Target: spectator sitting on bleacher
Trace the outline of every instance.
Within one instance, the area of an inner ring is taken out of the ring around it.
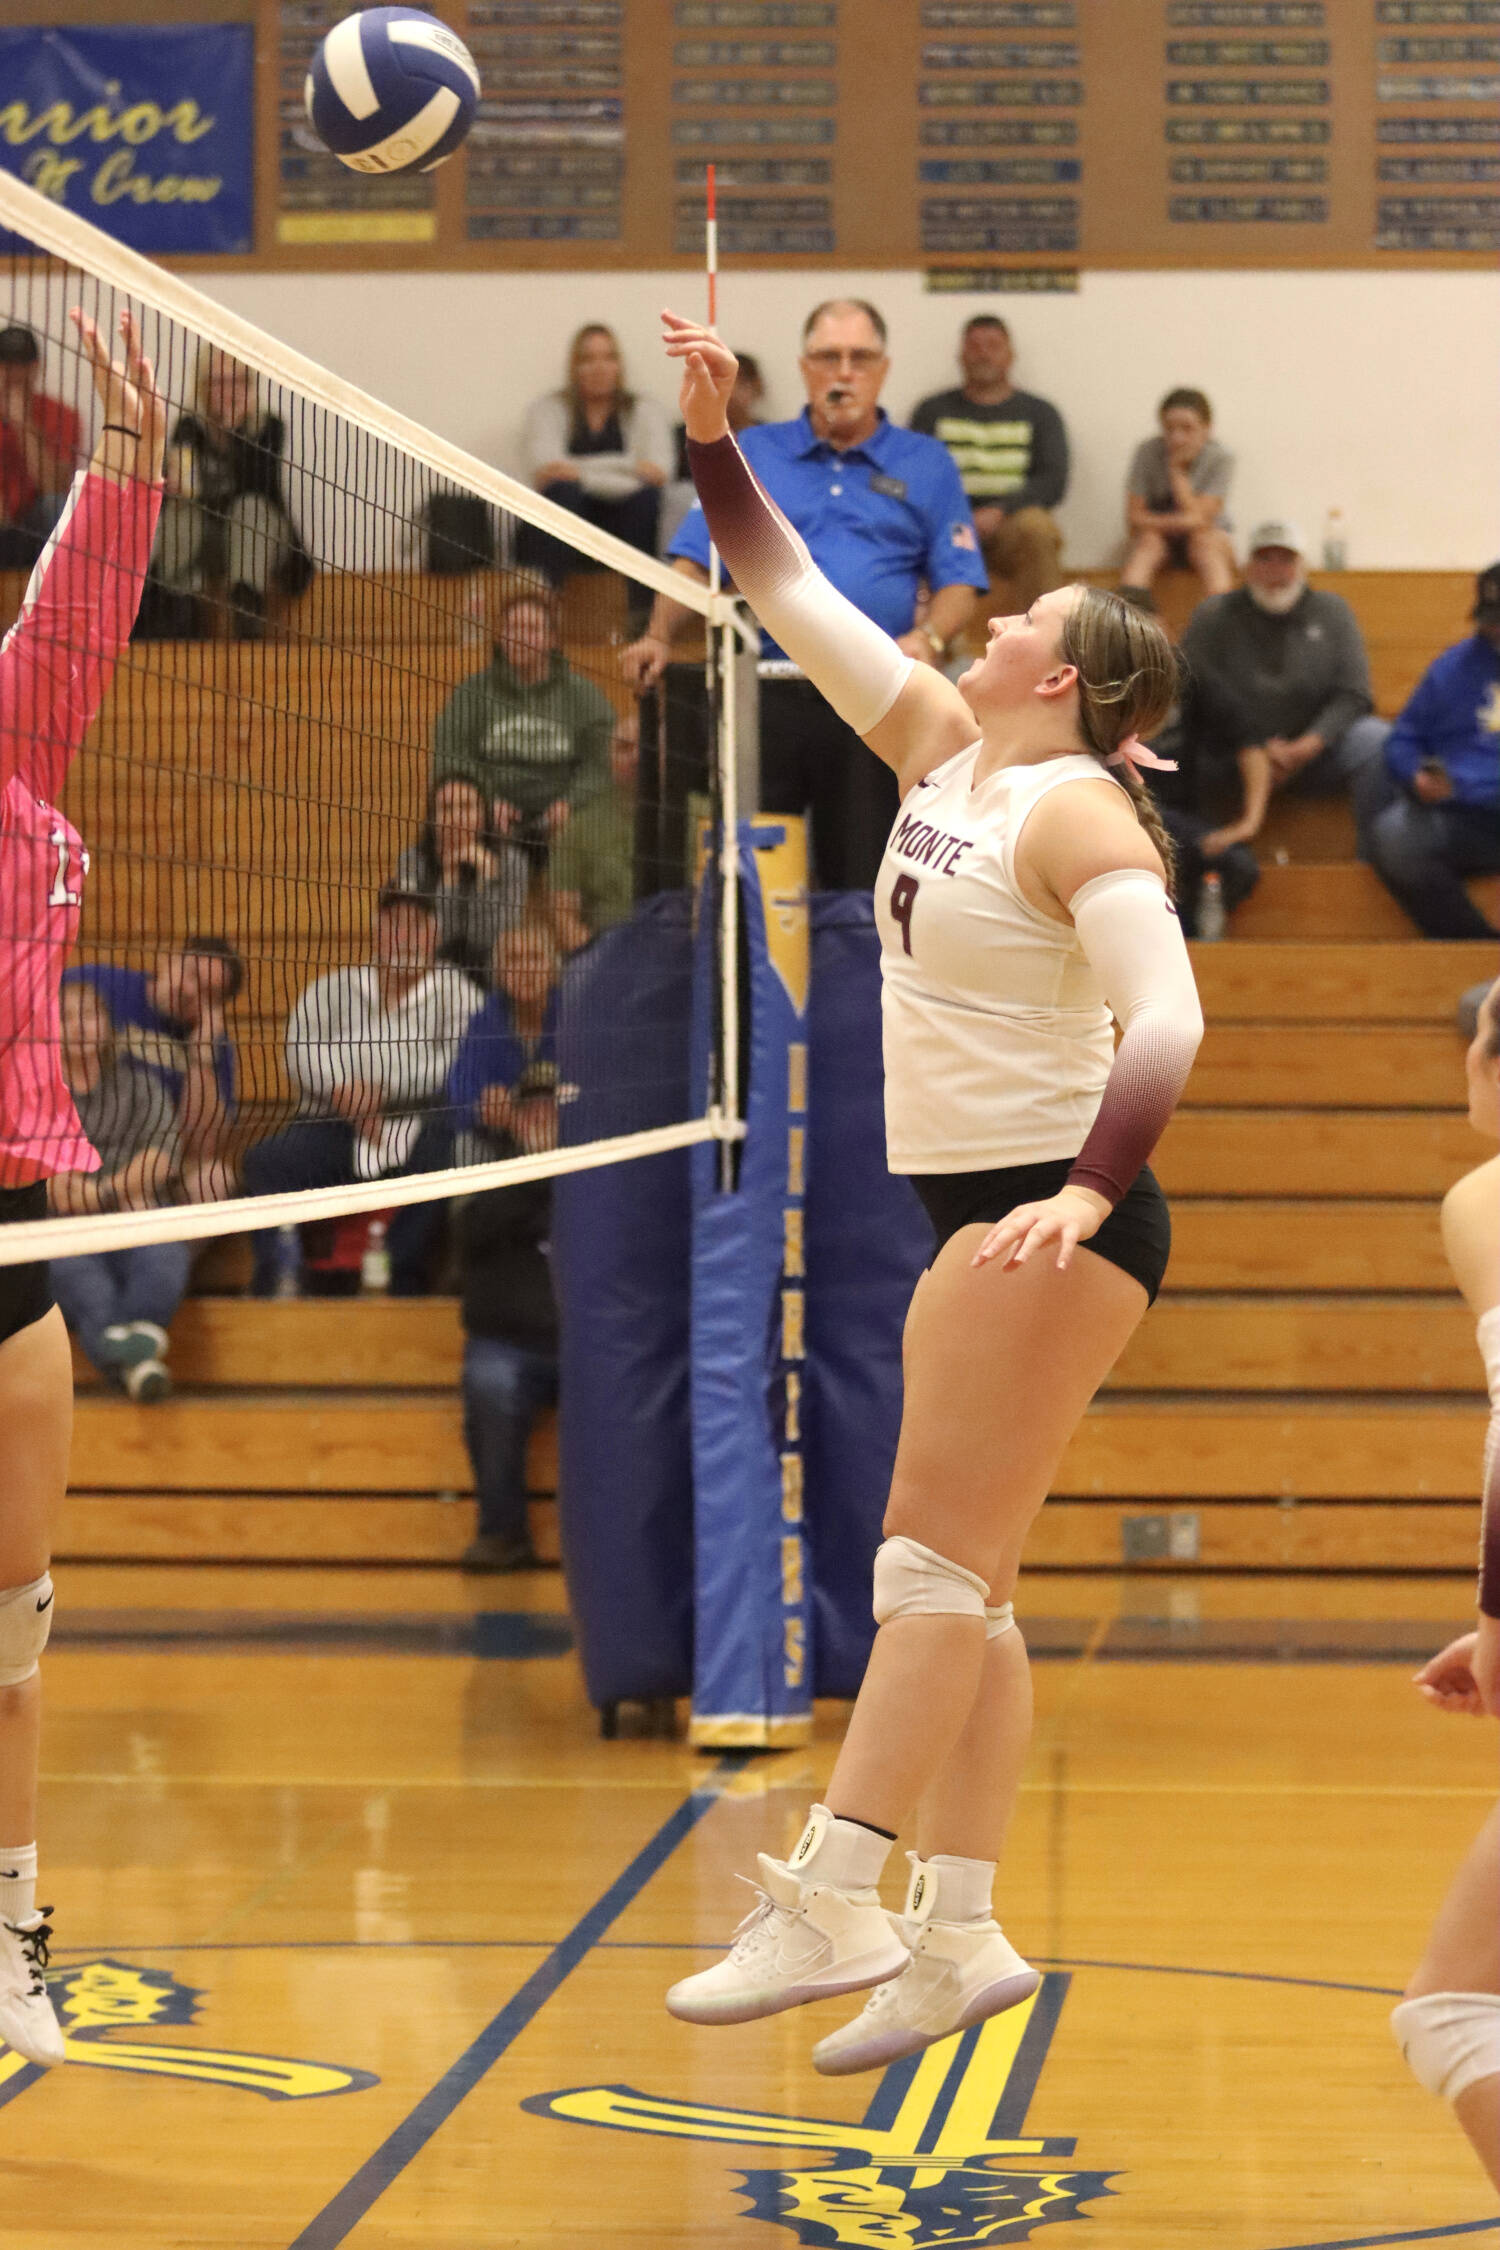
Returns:
[[[1168,392],[1158,410],[1160,433],[1137,446],[1127,478],[1126,516],[1129,547],[1118,588],[1123,598],[1154,611],[1153,580],[1169,564],[1195,571],[1209,596],[1226,592],[1234,586],[1235,564],[1226,505],[1234,468],[1234,457],[1212,436],[1212,409],[1203,391],[1186,387]]]
[[[455,1223],[465,1341],[462,1381],[465,1437],[473,1467],[478,1505],[477,1534],[461,1558],[464,1569],[505,1571],[536,1564],[527,1526],[525,1472],[527,1442],[537,1414],[557,1398],[557,1347],[549,1252],[551,1185],[541,1180],[478,1194],[460,1206]],[[451,1080],[459,1161],[472,1164],[553,1148],[558,1138],[555,1026],[557,950],[549,930],[533,921],[500,937],[495,950],[493,996],[471,1023]]]
[[[513,587],[498,596],[489,621],[494,649],[490,663],[458,684],[437,720],[434,738],[433,784],[457,775],[479,784],[488,806],[487,826],[497,837],[524,847],[536,865],[577,809],[610,789],[610,744],[616,716],[607,696],[572,668],[561,651],[556,602],[548,592]]]
[[[196,935],[162,952],[150,972],[107,963],[81,963],[64,973],[64,985],[86,983],[96,991],[106,1007],[118,1049],[162,1080],[175,1120],[180,1201],[217,1201],[232,1190],[224,1150],[236,1109],[237,1073],[234,1045],[227,1024],[227,1012],[244,985],[245,964],[226,938]]]
[[[608,792],[591,799],[569,823],[551,850],[548,881],[553,926],[563,951],[574,951],[630,914],[634,901],[634,866],[640,726],[638,712],[634,709],[616,717],[611,749],[612,786]]]
[[[539,1152],[555,1146],[557,1122],[555,1053],[558,956],[557,940],[546,924],[532,919],[498,937],[492,964],[492,992],[469,1022],[455,1060],[449,1088],[456,1164],[486,1163],[502,1155]]]
[[[1176,764],[1176,773],[1151,772],[1148,782],[1176,851],[1172,889],[1185,937],[1196,937],[1204,877],[1211,871],[1219,877],[1223,906],[1229,915],[1253,892],[1260,878],[1259,862],[1248,844],[1235,833],[1234,823],[1243,813],[1258,827],[1270,789],[1267,763],[1237,703],[1226,695],[1212,674],[1195,675],[1184,667],[1178,700],[1165,727],[1152,740],[1150,748]]]
[[[1238,761],[1245,786],[1238,808],[1200,842],[1199,850],[1210,864],[1237,847],[1248,847],[1260,830],[1273,792],[1330,795],[1349,790],[1364,851],[1367,803],[1360,776],[1379,771],[1388,724],[1373,715],[1369,665],[1357,619],[1341,595],[1308,587],[1302,534],[1288,521],[1268,521],[1252,534],[1243,587],[1202,602],[1190,620],[1181,643],[1184,662],[1220,704],[1238,711]]]
[[[963,385],[924,398],[911,414],[910,427],[945,443],[958,466],[985,560],[993,579],[1003,582],[990,606],[1003,614],[1023,614],[1040,595],[1061,585],[1062,534],[1051,513],[1065,496],[1069,470],[1068,442],[1062,418],[1051,402],[1011,385],[1015,352],[1008,325],[996,314],[980,313],[964,324],[959,351]]]
[[[288,1023],[285,1044],[288,1073],[301,1099],[295,1122],[245,1151],[243,1189],[250,1195],[284,1193],[442,1169],[451,1161],[453,1128],[443,1096],[462,1038],[482,996],[460,969],[436,963],[437,923],[431,899],[387,885],[378,896],[374,960],[320,977],[300,995]],[[388,1229],[392,1294],[422,1294],[429,1285],[429,1265],[441,1228],[441,1211],[430,1205],[408,1205],[397,1211]],[[254,1292],[269,1296],[276,1286],[277,1245],[273,1231],[254,1236]]]
[[[100,1158],[99,1171],[55,1174],[48,1182],[49,1211],[58,1217],[151,1208],[172,1202],[178,1147],[176,1117],[162,1074],[139,1063],[116,1043],[106,1003],[91,984],[74,980],[61,991],[62,1065],[85,1133]],[[173,1240],[51,1260],[51,1284],[67,1322],[96,1369],[137,1403],[148,1404],[168,1396],[171,1386],[166,1364],[169,1326],[187,1288],[193,1245]]]
[[[485,792],[474,778],[455,772],[432,784],[426,820],[417,841],[399,856],[394,881],[398,890],[420,892],[432,900],[438,928],[437,960],[455,966],[487,984],[496,937],[520,920],[525,910],[530,871],[526,854],[518,843],[489,835],[491,808]]]
[[[283,489],[284,422],[260,405],[254,374],[225,353],[209,349],[200,367],[198,408],[179,418],[170,436],[165,469],[167,496],[160,520],[135,638],[197,637],[209,629],[204,602],[227,599],[232,637],[256,640],[264,635],[273,599],[296,599],[309,585],[315,568],[290,512]]]
[[[54,526],[71,485],[81,448],[81,424],[75,410],[39,389],[40,354],[34,333],[23,325],[0,328],[0,568],[30,570]]]
[[[672,472],[673,452],[669,419],[655,400],[632,393],[626,385],[619,343],[609,326],[592,322],[576,331],[570,346],[565,387],[534,402],[526,416],[523,444],[527,475],[543,495],[647,554],[655,555],[662,490]],[[573,572],[603,568],[548,532],[524,523],[517,526],[517,560],[541,568],[556,585]]]
[[[1368,848],[1362,852],[1425,936],[1447,939],[1494,938],[1499,932],[1467,895],[1464,877],[1500,872],[1500,565],[1497,561],[1477,577],[1473,634],[1441,654],[1429,667],[1386,737],[1383,766],[1367,778],[1364,788]]]

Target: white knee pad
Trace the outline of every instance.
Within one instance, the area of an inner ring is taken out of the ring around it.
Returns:
[[[1472,2085],[1489,2076],[1500,2076],[1500,1994],[1447,1992],[1423,1995],[1396,2006],[1390,2018],[1392,2031],[1414,2076],[1431,2093],[1452,2104]]]
[[[987,1641],[993,1641],[1015,1627],[1014,1605],[1011,1601],[997,1606],[985,1606],[985,1629]]]
[[[54,1588],[49,1573],[24,1586],[0,1591],[0,1687],[20,1685],[37,1672],[41,1655],[48,1639],[52,1623]]]
[[[985,1619],[988,1588],[985,1579],[915,1541],[900,1535],[885,1540],[877,1551],[874,1568],[873,1612],[878,1625],[898,1617],[920,1615],[965,1615]]]

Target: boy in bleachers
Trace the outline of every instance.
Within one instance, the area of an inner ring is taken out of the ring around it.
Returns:
[[[48,1182],[48,1206],[53,1215],[66,1216],[160,1207],[173,1201],[179,1142],[175,1107],[162,1074],[142,1064],[116,1040],[107,1007],[92,983],[74,980],[61,992],[62,1065],[85,1132],[101,1161],[98,1172],[57,1173]],[[166,1365],[169,1325],[186,1290],[194,1248],[189,1242],[169,1241],[51,1260],[51,1284],[71,1331],[77,1336],[93,1365],[138,1404],[151,1404],[169,1395],[171,1384]]]
[[[525,1453],[535,1418],[557,1399],[557,1334],[550,1265],[551,1185],[540,1180],[473,1195],[458,1207],[455,1222],[465,1343],[462,1382],[465,1437],[473,1467],[478,1505],[477,1532],[461,1559],[466,1571],[508,1571],[536,1566],[526,1514]],[[494,993],[470,1026],[452,1078],[458,1161],[471,1164],[552,1148],[558,1136],[555,1018],[558,954],[550,931],[533,922],[500,937],[494,953]]]

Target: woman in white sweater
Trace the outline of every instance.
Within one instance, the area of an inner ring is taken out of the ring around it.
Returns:
[[[654,400],[634,395],[626,386],[619,342],[609,327],[592,322],[578,330],[571,343],[565,387],[534,402],[526,417],[523,445],[527,474],[545,496],[646,553],[655,555],[662,488],[672,472],[673,450],[669,417]],[[557,584],[571,571],[600,567],[536,526],[518,526],[517,560],[542,569]]]

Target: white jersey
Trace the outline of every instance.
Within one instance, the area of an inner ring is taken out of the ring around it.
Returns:
[[[1096,1118],[1114,1055],[1113,1017],[1072,925],[1053,921],[1030,904],[1015,881],[1015,849],[1025,821],[1044,794],[1066,783],[1087,779],[1119,787],[1092,756],[1082,753],[1000,770],[974,786],[978,742],[926,775],[904,799],[876,881],[875,910],[881,941],[887,1155],[893,1173],[945,1173],[983,1170],[1077,1156]]]

